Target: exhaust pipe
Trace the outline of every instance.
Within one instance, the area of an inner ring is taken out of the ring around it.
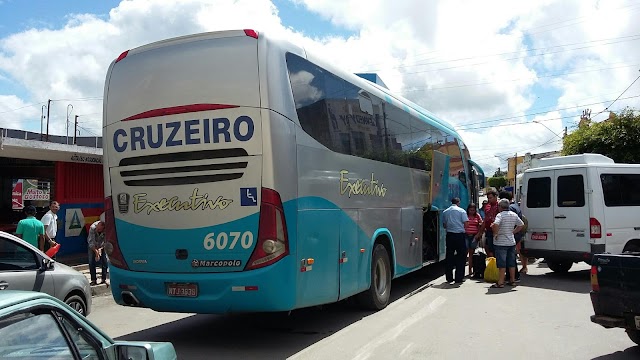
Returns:
[[[126,305],[135,306],[139,306],[140,304],[139,300],[132,293],[128,291],[123,291],[121,294],[123,300]]]

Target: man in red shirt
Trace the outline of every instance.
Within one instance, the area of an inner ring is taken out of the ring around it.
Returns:
[[[485,248],[488,257],[494,257],[494,248],[493,241],[494,235],[490,225],[494,222],[496,216],[499,212],[498,207],[498,194],[496,190],[492,189],[487,192],[487,197],[488,203],[484,206],[483,210],[485,215],[484,217],[484,221],[476,237],[477,240],[481,238],[484,230],[485,234]]]

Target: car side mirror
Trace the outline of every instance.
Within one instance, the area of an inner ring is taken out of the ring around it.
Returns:
[[[49,270],[51,270],[53,266],[53,261],[50,260],[45,258],[42,258],[41,262],[41,266],[39,269],[39,271],[43,272]]]
[[[143,360],[166,359],[178,359],[174,348],[171,343],[145,343],[123,342],[116,342],[115,346],[115,350],[118,360]]]

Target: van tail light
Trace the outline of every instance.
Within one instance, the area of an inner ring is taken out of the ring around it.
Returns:
[[[105,251],[108,256],[110,264],[118,268],[127,270],[129,269],[119,247],[115,224],[115,220],[113,204],[111,196],[105,198],[104,204],[105,216]]]
[[[590,218],[590,238],[601,238],[602,236],[602,231],[600,222],[595,218]]]
[[[289,254],[289,245],[285,217],[282,202],[279,194],[275,190],[262,188],[261,195],[261,202],[259,219],[258,240],[255,248],[244,270],[252,270],[264,267],[272,264],[280,260]]]
[[[596,265],[592,265],[590,273],[591,285],[593,291],[595,292],[599,292],[600,290],[597,274],[597,267]]]

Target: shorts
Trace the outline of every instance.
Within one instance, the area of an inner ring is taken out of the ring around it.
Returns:
[[[494,248],[493,239],[494,238],[493,233],[492,231],[486,231],[485,234],[485,247],[487,251],[492,253],[494,252]]]
[[[516,268],[516,250],[515,245],[512,246],[495,246],[495,254],[497,266],[499,268]]]
[[[473,249],[474,251],[478,246],[478,242],[479,241],[475,240],[475,234],[465,234],[465,238],[466,248],[469,250]]]

